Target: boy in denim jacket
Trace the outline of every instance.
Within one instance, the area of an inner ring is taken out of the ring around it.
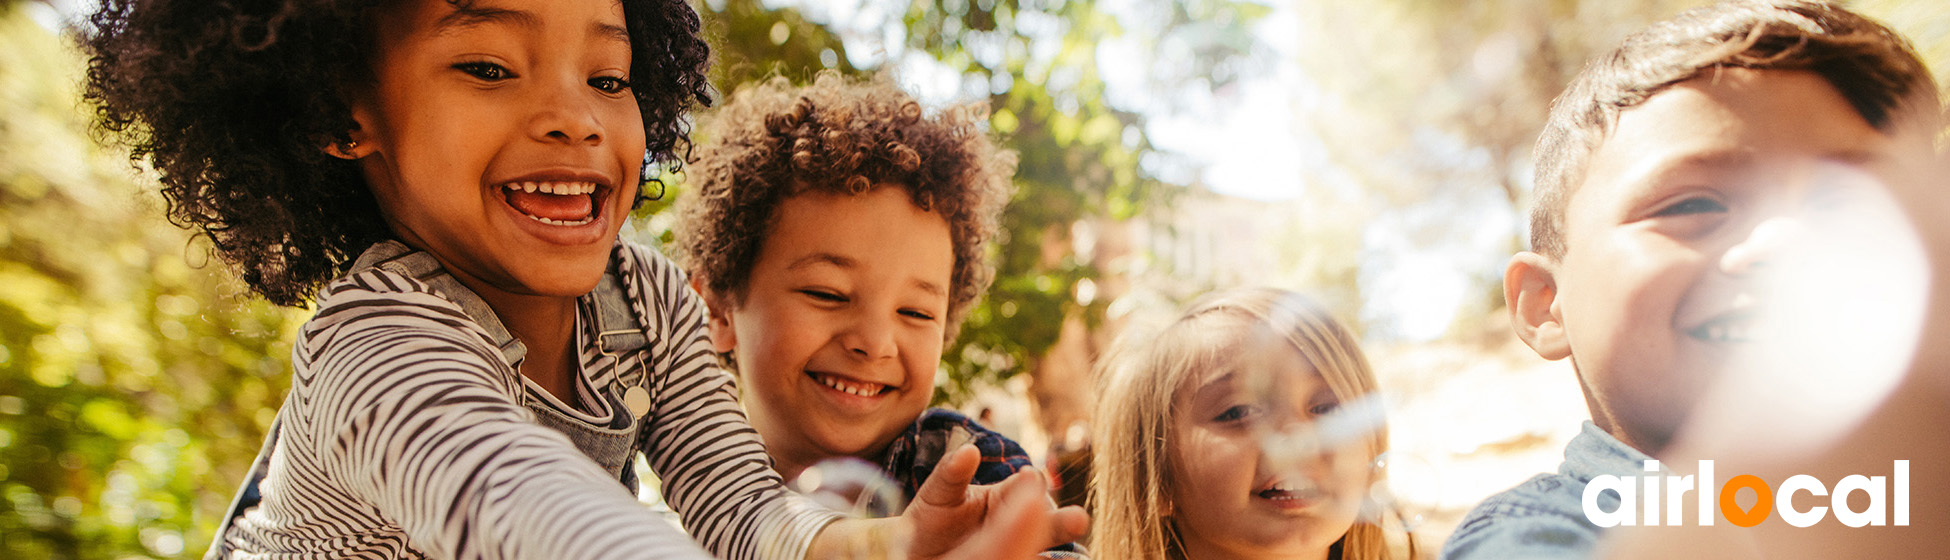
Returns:
[[[1484,501],[1467,515],[1445,545],[1442,558],[1561,558],[1590,556],[1601,532],[1585,512],[1585,487],[1597,476],[1655,476],[1664,472],[1656,463],[1712,382],[1744,350],[1766,337],[1767,294],[1756,288],[1757,273],[1792,243],[1797,224],[1848,193],[1833,193],[1816,177],[1840,169],[1876,178],[1892,172],[1897,154],[1928,147],[1931,135],[1915,125],[1937,112],[1936,85],[1903,38],[1882,25],[1833,5],[1817,2],[1729,2],[1688,11],[1631,36],[1619,48],[1589,64],[1556,102],[1539,141],[1530,250],[1513,256],[1503,286],[1517,335],[1545,359],[1571,358],[1593,418],[1568,445],[1558,473],[1542,474]],[[1620,496],[1603,491],[1595,503],[1605,513],[1619,510]]]

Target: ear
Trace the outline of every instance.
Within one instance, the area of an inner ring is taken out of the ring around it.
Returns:
[[[326,154],[342,159],[357,160],[378,151],[375,139],[368,131],[375,130],[376,114],[369,92],[352,90],[345,93],[354,126],[347,134],[347,141],[328,144],[323,149]]]
[[[730,299],[710,291],[703,283],[700,276],[693,274],[689,280],[690,287],[700,295],[707,307],[707,316],[708,333],[713,345],[713,351],[721,354],[733,351],[736,345],[735,323],[732,317]]]
[[[1546,360],[1556,360],[1568,357],[1571,353],[1558,305],[1554,261],[1543,255],[1531,252],[1520,252],[1511,258],[1504,276],[1504,293],[1514,329],[1519,338]]]

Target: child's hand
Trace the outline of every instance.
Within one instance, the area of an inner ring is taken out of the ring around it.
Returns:
[[[981,456],[970,444],[946,455],[922,486],[902,517],[913,528],[908,557],[913,560],[943,558],[958,559],[1029,558],[1052,546],[1076,540],[1088,530],[1089,518],[1079,507],[1056,508],[1048,496],[1048,482],[1041,471],[1033,468],[1014,474],[1000,484],[981,486],[969,485]]]

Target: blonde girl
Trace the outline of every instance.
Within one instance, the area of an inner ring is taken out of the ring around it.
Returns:
[[[1221,292],[1202,299],[1154,336],[1124,336],[1100,366],[1094,431],[1092,548],[1102,559],[1319,558],[1376,559],[1391,557],[1389,543],[1366,498],[1380,475],[1374,460],[1386,450],[1386,432],[1373,405],[1374,377],[1352,334],[1317,304],[1289,291],[1261,288]],[[1349,420],[1367,410],[1371,421]]]

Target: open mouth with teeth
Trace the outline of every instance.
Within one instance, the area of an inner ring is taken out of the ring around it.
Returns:
[[[508,205],[522,214],[543,224],[558,226],[577,226],[589,224],[601,216],[602,202],[610,190],[607,186],[590,182],[516,182],[501,186]]]
[[[1321,493],[1318,487],[1304,482],[1284,481],[1268,486],[1255,493],[1256,497],[1271,501],[1276,505],[1284,507],[1303,507],[1321,499]]]
[[[1710,342],[1741,343],[1750,343],[1764,341],[1767,337],[1762,322],[1750,315],[1744,313],[1724,316],[1706,322],[1687,331],[1688,336]]]
[[[866,397],[878,396],[894,388],[889,385],[853,380],[835,375],[824,373],[808,371],[807,375],[820,384],[837,391],[857,396]]]

